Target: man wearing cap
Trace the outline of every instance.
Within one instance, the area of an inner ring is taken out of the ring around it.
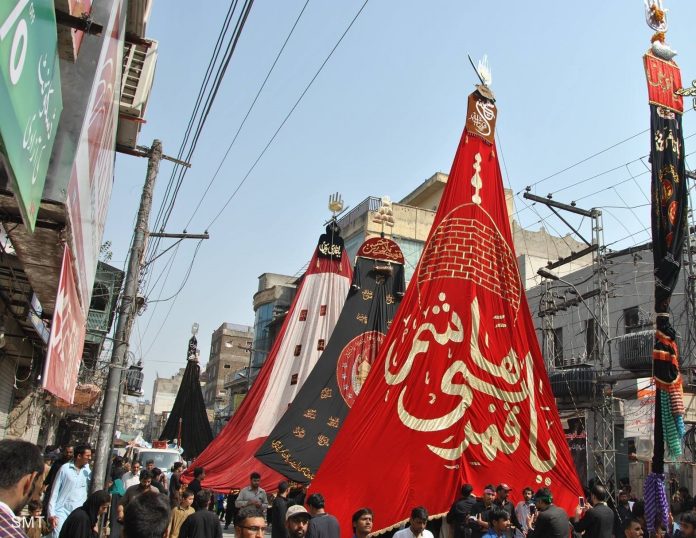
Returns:
[[[472,508],[469,517],[469,527],[471,530],[471,538],[482,538],[488,530],[490,515],[494,508],[493,501],[496,497],[496,493],[493,485],[487,485],[484,489],[482,501],[477,501]]]
[[[568,538],[569,534],[570,526],[569,518],[565,511],[553,504],[553,499],[551,491],[547,488],[540,488],[534,496],[534,499],[537,510],[535,514],[527,516],[527,525],[528,529],[527,538]]]
[[[308,530],[309,523],[311,516],[304,506],[300,505],[293,505],[287,509],[285,516],[285,526],[289,538],[305,538]]]
[[[508,513],[510,524],[505,534],[508,538],[514,536],[514,529],[522,528],[516,516],[514,506],[508,499],[508,495],[511,490],[510,486],[505,483],[502,483],[497,486],[495,499],[494,499],[492,504],[494,509],[503,510]]]

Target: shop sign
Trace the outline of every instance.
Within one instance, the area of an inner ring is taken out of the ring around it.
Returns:
[[[12,181],[13,189],[18,200],[20,210],[27,228],[33,232],[46,178],[47,171],[62,108],[62,99],[57,51],[56,24],[53,0],[3,0],[0,4],[0,110],[2,114],[0,125],[0,159]]]
[[[84,344],[86,325],[85,316],[81,308],[74,276],[72,259],[70,251],[66,245],[64,252],[58,292],[53,317],[43,378],[43,387],[56,396],[69,403],[73,402]]]

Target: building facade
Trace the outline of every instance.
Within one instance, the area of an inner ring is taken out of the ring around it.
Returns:
[[[651,249],[646,245],[616,253],[608,252],[595,264],[529,289],[527,295],[553,391],[563,419],[581,425],[581,436],[573,441],[582,457],[576,461],[581,475],[590,479],[607,471],[615,480],[630,479],[634,494],[641,495],[643,478],[652,454],[653,407],[651,398],[652,350],[654,339],[654,278]],[[672,323],[677,333],[684,387],[687,431],[696,428],[696,401],[694,393],[694,368],[696,364],[696,337],[694,283],[694,268],[685,255],[682,272],[670,305]],[[693,465],[671,463],[664,472],[673,472],[691,489],[694,480]],[[685,443],[686,450],[685,461],[693,461],[694,455],[690,443]],[[614,453],[613,471],[603,456]]]
[[[0,65],[12,67],[11,77],[1,75],[0,170],[0,321],[0,437],[19,437],[45,445],[76,437],[83,442],[91,438],[100,404],[103,376],[96,370],[118,291],[116,281],[123,274],[98,265],[113,181],[116,148],[134,149],[153,79],[157,44],[144,36],[151,0],[95,0],[85,2],[7,0],[0,5],[0,22],[7,34],[0,52]],[[77,18],[87,16],[85,28],[75,29],[67,23],[56,22],[56,8]],[[15,66],[10,56],[21,51],[22,62]],[[44,390],[53,395],[44,399]]]
[[[400,246],[405,258],[405,274],[407,283],[410,281],[421,255],[448,179],[448,175],[438,171],[398,202],[392,203],[394,226],[383,230]],[[559,258],[568,256],[573,252],[581,251],[586,246],[568,235],[563,237],[553,236],[544,229],[533,231],[524,229],[513,218],[515,211],[513,191],[505,189],[509,221],[522,279],[526,288],[539,284],[541,280],[535,270]],[[383,225],[373,222],[374,213],[381,207],[381,197],[370,196],[342,216],[338,221],[349,258],[353,261],[360,246],[366,239],[379,236]],[[562,270],[569,272],[589,265],[593,259],[588,255],[575,261]]]
[[[146,400],[142,401],[131,398],[124,395],[120,404],[118,419],[116,426],[116,430],[120,433],[120,438],[124,440],[134,439],[144,434],[150,419],[151,407],[150,402]]]
[[[208,409],[218,411],[226,407],[230,400],[224,389],[225,377],[230,373],[248,366],[250,353],[254,338],[254,330],[250,326],[228,323],[224,323],[213,332],[211,339],[210,354],[205,369],[206,382],[203,391],[204,401]]]
[[[277,320],[286,313],[295,295],[297,286],[297,277],[273,273],[263,273],[259,278],[258,292],[253,296],[253,306],[255,314],[254,327],[254,338],[252,350],[252,368],[251,377],[255,379],[255,372],[264,362],[273,344],[278,329]]]
[[[185,368],[180,368],[178,372],[174,376],[167,378],[156,377],[153,384],[152,399],[147,427],[144,433],[144,438],[153,440],[158,438],[165,424],[169,414],[172,408],[182,380]]]

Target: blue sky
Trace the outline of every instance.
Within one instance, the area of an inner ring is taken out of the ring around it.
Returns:
[[[617,249],[649,240],[649,211],[645,204],[650,179],[640,158],[650,151],[647,132],[541,183],[536,182],[650,127],[642,58],[653,32],[645,25],[642,0],[594,3],[433,0],[371,0],[269,149],[219,220],[210,229],[211,239],[201,244],[190,278],[174,302],[151,303],[133,331],[130,350],[145,361],[145,394],[150,395],[155,374],[167,377],[184,365],[191,323],[198,322],[202,364],[207,361],[211,334],[223,321],[253,325],[252,297],[257,288],[257,277],[264,272],[295,274],[308,260],[328,215],[327,196],[338,190],[350,207],[370,195],[388,195],[398,200],[437,171],[448,172],[463,128],[467,96],[477,81],[466,57],[488,55],[499,112],[497,129],[507,185],[517,193],[530,184],[538,195],[553,192],[555,200],[604,209],[605,241]],[[364,1],[331,2],[311,1],[210,191],[187,231],[201,233],[238,185]],[[305,0],[256,0],[193,158],[167,230],[181,233],[216,169]],[[163,140],[165,154],[176,155],[228,3],[212,0],[201,9],[184,0],[155,0],[146,36],[159,41],[157,73],[139,143],[148,146],[155,137]],[[146,160],[118,155],[111,206],[103,240],[112,241],[113,263],[119,267],[125,260],[145,174]],[[694,1],[667,1],[669,29],[666,40],[677,50],[684,86],[696,77],[696,48],[693,41]],[[165,255],[153,265],[153,281],[162,274],[148,299],[168,298],[180,288],[197,246],[193,240],[179,246],[168,273],[170,257]],[[518,195],[516,219],[525,225],[563,234],[569,231],[544,208],[528,207]],[[163,161],[156,191],[154,216],[173,168]],[[684,135],[696,134],[696,113],[684,114]],[[577,222],[589,236],[588,222]],[[586,180],[615,167],[616,171]]]

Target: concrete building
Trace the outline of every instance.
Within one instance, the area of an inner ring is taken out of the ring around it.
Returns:
[[[253,296],[253,306],[255,314],[254,329],[254,339],[252,351],[252,378],[256,377],[253,369],[258,369],[264,362],[273,344],[278,328],[276,322],[280,316],[285,314],[290,306],[295,295],[298,277],[272,273],[265,273],[259,276],[259,284],[257,293]]]
[[[225,377],[223,385],[227,404],[225,414],[229,417],[239,406],[250,385],[258,373],[275,341],[278,331],[295,295],[298,278],[293,276],[271,273],[265,273],[259,276],[259,284],[257,293],[253,296],[253,305],[255,313],[255,319],[253,333],[253,343],[251,349],[251,365],[248,354],[243,366],[228,373]]]
[[[395,222],[394,228],[384,230],[401,248],[406,261],[405,274],[407,283],[411,279],[422,252],[448,179],[448,175],[438,171],[398,202],[392,203],[392,209]],[[559,237],[548,234],[545,229],[534,231],[524,229],[512,218],[515,213],[514,198],[512,191],[506,188],[506,200],[514,246],[516,251],[522,279],[526,289],[541,282],[535,271],[549,262],[582,250],[586,246],[569,236]],[[382,225],[373,222],[373,213],[378,210],[381,204],[381,197],[370,196],[349,211],[338,220],[349,258],[353,260],[359,247],[366,239],[379,236],[382,230]],[[591,264],[591,256],[586,256],[564,267],[564,271],[569,272]]]
[[[600,317],[595,312],[598,284],[596,267],[588,267],[528,290],[527,295],[554,393],[563,420],[581,424],[582,436],[574,440],[577,449],[584,450],[584,459],[575,462],[585,469],[579,473],[589,480],[602,471],[602,444],[607,435],[603,425],[608,421],[601,413],[602,402],[608,407],[606,396],[610,397],[616,460],[616,479],[630,478],[634,494],[642,495],[642,484],[652,452],[652,404],[642,399],[650,397],[648,388],[652,372],[652,350],[654,338],[654,276],[651,250],[644,248],[634,252],[608,253],[606,264],[606,288],[609,292],[604,316]],[[694,367],[696,359],[693,283],[687,288],[688,281],[693,282],[693,269],[686,260],[671,302],[671,320],[677,332],[684,383],[687,431],[696,426],[696,401],[694,393]],[[665,473],[674,472],[682,484],[692,489],[694,482],[693,465],[668,464]],[[690,446],[687,441],[685,461],[694,461]],[[630,463],[628,454],[635,454],[638,461]],[[606,334],[599,329],[603,317]],[[579,300],[580,294],[588,298]]]
[[[184,374],[185,368],[180,368],[177,374],[169,378],[161,378],[158,374],[153,383],[152,400],[148,422],[144,436],[147,439],[157,439],[162,430],[171,411]]]
[[[120,439],[134,439],[139,435],[143,435],[149,422],[151,411],[151,404],[148,400],[139,401],[124,395],[119,407],[119,414],[116,429],[121,435]]]
[[[207,379],[203,391],[204,400],[207,408],[214,411],[217,418],[229,404],[229,395],[224,389],[225,377],[230,373],[247,367],[249,362],[249,351],[253,343],[254,335],[253,327],[228,323],[224,323],[214,331],[211,338],[210,355],[205,370],[205,375]]]

